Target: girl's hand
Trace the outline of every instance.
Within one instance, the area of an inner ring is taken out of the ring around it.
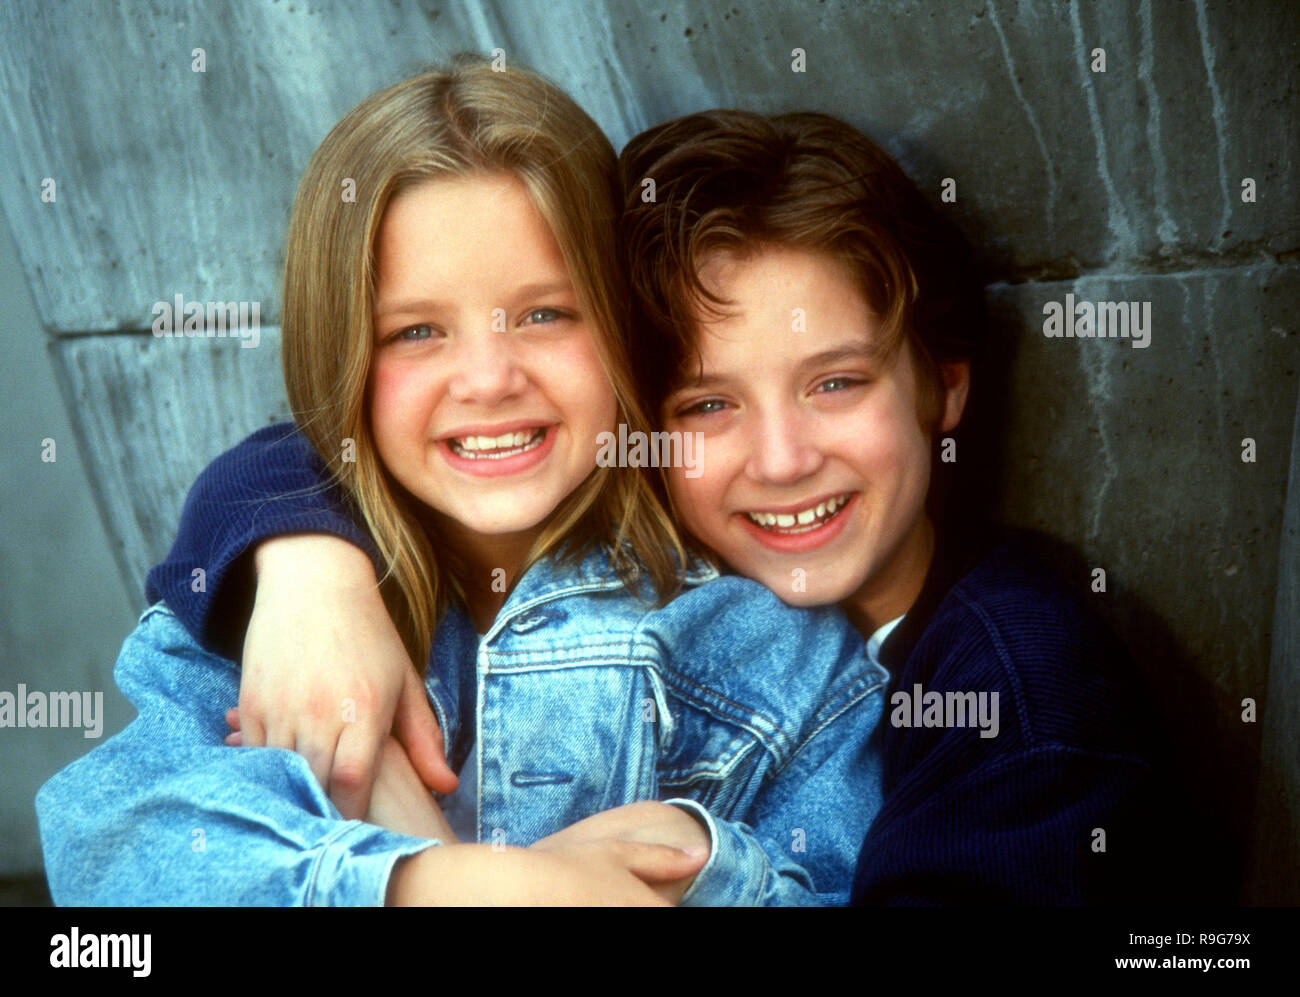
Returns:
[[[364,820],[402,834],[437,839],[446,844],[458,844],[459,840],[445,819],[440,808],[420,779],[401,744],[391,736],[384,743],[379,767]]]
[[[254,555],[258,588],[244,647],[237,732],[226,742],[293,749],[304,757],[344,817],[359,818],[365,814],[390,730],[404,744],[414,770],[428,787],[447,794],[455,789],[459,781],[446,762],[442,735],[418,677],[380,595],[372,565],[365,553],[347,542],[328,535],[309,534],[277,538],[259,545]]]
[[[389,881],[387,904],[393,906],[461,905],[570,906],[673,906],[653,886],[692,877],[704,863],[704,856],[691,856],[671,846],[607,839],[549,849],[460,845],[433,847],[398,863]]]
[[[692,867],[680,877],[645,883],[669,903],[676,905],[691,885],[710,855],[711,840],[707,829],[687,812],[677,807],[655,801],[643,801],[595,814],[535,843],[533,849],[571,853],[585,846],[614,841],[651,843],[681,850],[692,857]]]

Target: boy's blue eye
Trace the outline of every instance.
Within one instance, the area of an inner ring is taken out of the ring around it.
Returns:
[[[819,385],[817,390],[826,393],[845,390],[848,388],[863,384],[864,382],[860,380],[846,377],[834,377],[823,382]]]
[[[690,406],[682,410],[681,415],[707,415],[720,411],[724,408],[726,403],[719,399],[705,399]]]

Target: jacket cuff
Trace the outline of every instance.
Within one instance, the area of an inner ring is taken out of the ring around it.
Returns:
[[[662,801],[688,811],[705,826],[709,833],[711,845],[710,857],[680,901],[680,906],[760,906],[770,869],[762,850],[754,842],[748,840],[727,822],[718,822],[698,801],[682,798]]]
[[[304,900],[304,906],[385,906],[389,880],[397,861],[443,843],[435,839],[425,839],[397,833],[359,821],[352,821],[325,842],[310,873]]]

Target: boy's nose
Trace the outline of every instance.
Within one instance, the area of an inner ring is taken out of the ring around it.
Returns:
[[[783,485],[795,483],[818,470],[822,462],[822,456],[803,424],[796,414],[784,410],[775,412],[757,421],[756,430],[751,440],[750,455],[746,470],[751,478],[768,484]]]
[[[483,328],[474,330],[462,338],[450,360],[455,366],[449,385],[449,393],[455,401],[492,404],[522,391],[528,381],[517,356],[515,341],[508,331],[494,330],[486,322]]]

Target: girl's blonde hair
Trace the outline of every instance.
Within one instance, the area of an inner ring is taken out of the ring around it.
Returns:
[[[618,419],[631,431],[649,428],[634,389],[621,332],[627,321],[627,293],[614,240],[620,196],[613,148],[599,128],[563,91],[529,71],[513,68],[496,71],[483,59],[461,56],[447,69],[426,72],[369,96],[335,125],[313,156],[297,191],[287,238],[283,307],[283,367],[289,400],[297,423],[358,509],[389,568],[379,584],[410,654],[420,663],[428,660],[436,624],[452,594],[464,599],[459,565],[430,542],[420,504],[395,481],[378,459],[368,419],[368,378],[372,357],[376,235],[391,197],[426,181],[484,173],[509,172],[521,181],[557,240],[618,404]],[[685,556],[679,535],[645,477],[639,470],[598,467],[552,514],[523,567],[546,555],[575,559],[599,543],[611,552],[617,572],[629,585],[644,572],[661,600],[679,587]]]

